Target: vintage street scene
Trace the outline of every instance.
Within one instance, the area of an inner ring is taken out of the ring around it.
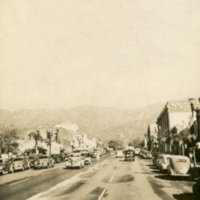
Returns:
[[[200,200],[200,37],[200,0],[58,0],[0,0],[0,189],[0,200],[189,200]]]

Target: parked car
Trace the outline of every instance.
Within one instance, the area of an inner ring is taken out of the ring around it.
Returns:
[[[193,186],[192,191],[193,189],[193,194],[197,196],[200,196],[200,178],[198,178],[198,179],[194,185]]]
[[[11,165],[13,166],[13,170],[15,171],[20,170],[24,171],[26,169],[30,169],[30,164],[28,158],[29,157],[17,157],[15,158],[11,158]]]
[[[136,151],[132,150],[128,149],[130,150],[125,150],[124,153],[125,161],[135,161],[135,152]]]
[[[12,163],[10,159],[0,159],[0,173],[3,175],[10,172],[13,173],[14,171],[14,169]]]
[[[117,150],[116,153],[116,158],[123,158],[124,155],[122,150]]]
[[[160,161],[159,160],[163,154],[164,155],[166,154],[159,152],[155,152],[157,153],[154,153],[152,157],[152,161],[153,165],[159,168],[159,163]]]
[[[71,153],[67,159],[66,157],[66,168],[76,168],[78,167],[79,169],[84,167],[84,159],[81,155],[81,153]]]
[[[187,156],[175,155],[171,156],[169,158],[169,164],[167,168],[167,171],[168,175],[173,176],[190,176],[189,172],[190,168],[191,165],[190,160]]]
[[[29,163],[31,168],[34,168],[35,164],[35,162],[37,159],[37,157],[35,156],[29,156]]]
[[[151,159],[152,157],[152,153],[150,151],[144,150],[142,153],[142,157],[145,159]]]
[[[0,159],[0,172],[3,176],[6,172],[5,165],[5,159]]]
[[[53,156],[52,154],[52,159],[53,159],[55,163],[61,163],[62,162],[62,158],[61,158],[60,154],[54,154]]]
[[[167,154],[161,154],[158,160],[158,166],[161,172],[162,172],[166,171],[168,166],[170,162],[169,158],[170,158],[171,155]]]
[[[99,158],[101,155],[102,154],[98,151],[94,151],[92,154],[92,158]]]
[[[82,156],[84,160],[84,164],[87,165],[91,164],[91,154],[87,152],[82,152],[81,155]]]
[[[37,168],[43,168],[54,167],[54,160],[50,157],[46,155],[42,155],[38,157],[37,156],[37,160],[36,158],[34,165],[34,169],[35,168],[39,169]]]

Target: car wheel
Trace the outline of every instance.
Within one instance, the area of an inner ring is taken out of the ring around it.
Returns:
[[[200,184],[196,183],[193,185],[193,191],[194,195],[199,196],[200,196]]]
[[[4,169],[2,171],[2,175],[6,175],[4,174],[6,173]]]
[[[163,170],[163,169],[164,168],[160,167],[160,171],[162,174]]]

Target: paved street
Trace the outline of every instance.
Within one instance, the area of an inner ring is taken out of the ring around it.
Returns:
[[[125,162],[121,159],[117,159],[113,157],[108,157],[106,158],[102,158],[91,165],[87,166],[83,169],[64,169],[64,163],[56,165],[55,168],[44,169],[40,170],[32,170],[5,175],[0,177],[0,189],[1,199],[31,199],[29,200],[38,199],[57,199],[80,200],[78,199],[87,200],[98,200],[102,199],[109,200],[123,200],[132,199],[136,200],[147,199],[157,200],[161,199],[170,200],[174,199],[181,200],[195,200],[195,197],[192,193],[192,187],[194,183],[193,181],[189,181],[188,178],[170,178],[163,174],[153,167],[151,160],[143,159],[136,157],[136,162]]]

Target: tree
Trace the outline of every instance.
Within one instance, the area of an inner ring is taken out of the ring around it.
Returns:
[[[7,128],[3,127],[5,128],[1,129],[0,144],[1,145],[0,148],[0,153],[8,153],[6,154],[13,153],[17,153],[18,151],[19,144],[15,141],[19,138],[17,134],[18,134],[18,130],[16,128],[10,127],[12,128],[6,127]]]
[[[30,138],[33,137],[35,141],[35,152],[37,156],[37,151],[38,141],[42,141],[43,139],[41,135],[39,130],[35,131],[37,132],[31,132],[29,135]]]
[[[122,149],[123,145],[121,140],[110,140],[108,143],[109,148],[113,148],[114,150],[118,149]]]

